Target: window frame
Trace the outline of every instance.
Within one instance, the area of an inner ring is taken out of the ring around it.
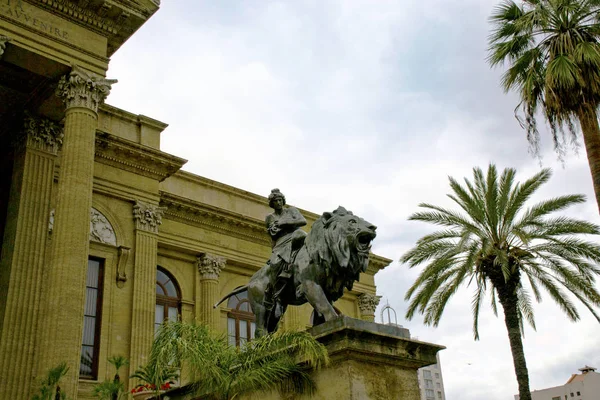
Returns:
[[[85,283],[86,293],[84,303],[84,320],[83,324],[85,324],[85,319],[86,315],[85,311],[87,300],[87,276],[90,259],[99,263],[98,274],[98,285],[97,289],[96,308],[95,322],[94,335],[94,339],[91,370],[92,370],[90,375],[82,374],[81,369],[81,361],[80,359],[79,378],[82,379],[89,379],[94,380],[98,378],[99,360],[101,340],[102,316],[103,293],[104,289],[104,282],[105,264],[106,260],[104,258],[88,255],[88,264],[86,270],[86,285]],[[81,345],[80,343],[81,348],[90,346],[82,344],[84,339],[82,334]]]
[[[250,303],[248,298],[239,299],[238,297],[238,302],[234,308],[230,308],[227,314],[228,321],[230,318],[234,320],[235,332],[235,346],[240,347],[241,338],[240,331],[240,321],[246,321],[247,336],[246,337],[247,342],[253,341],[252,328],[252,323],[256,324],[256,317],[251,308]],[[244,311],[240,309],[244,303],[248,303],[248,308],[250,311]],[[229,331],[229,327],[228,325],[227,336],[229,342],[229,337],[232,336]]]
[[[157,266],[156,270],[166,275],[173,284],[175,289],[176,295],[178,297],[173,297],[166,295],[156,293],[155,306],[155,321],[154,325],[156,330],[156,306],[163,306],[163,320],[161,324],[169,320],[169,316],[168,313],[169,307],[173,307],[177,309],[177,316],[179,320],[181,316],[181,311],[182,299],[180,287],[177,281],[173,275],[167,270],[161,266]],[[156,285],[160,286],[165,293],[169,293],[166,287],[156,279]]]

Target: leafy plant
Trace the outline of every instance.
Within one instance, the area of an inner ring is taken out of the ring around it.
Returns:
[[[131,392],[134,393],[147,390],[152,390],[156,391],[161,390],[168,390],[179,377],[179,369],[171,365],[160,366],[155,363],[150,363],[140,367],[129,377],[138,379],[143,382],[137,385]]]
[[[596,0],[504,0],[494,11],[490,19],[494,27],[489,39],[490,47],[489,63],[493,66],[507,64],[508,68],[502,77],[502,86],[505,91],[514,90],[522,99],[517,108],[522,110],[523,116],[516,116],[525,130],[533,152],[539,155],[539,134],[536,121],[541,115],[548,123],[556,151],[562,156],[566,145],[577,141],[577,124],[581,127],[597,202],[600,208],[600,130],[597,111],[600,104],[600,9],[600,2]],[[565,132],[569,133],[568,139]]]
[[[426,235],[417,241],[416,246],[402,256],[401,261],[407,263],[410,268],[423,264],[424,268],[404,297],[410,301],[405,318],[412,319],[416,312],[423,314],[425,324],[437,326],[447,303],[463,284],[473,285],[475,290],[472,301],[474,339],[479,339],[478,325],[479,315],[485,296],[489,294],[492,311],[497,315],[497,302],[502,306],[521,400],[530,400],[529,377],[521,337],[525,320],[535,329],[535,321],[531,297],[540,302],[543,288],[573,322],[579,319],[579,313],[564,289],[584,304],[600,323],[600,317],[595,308],[600,306],[600,294],[595,286],[595,280],[600,274],[600,246],[597,241],[585,241],[581,235],[600,235],[600,227],[590,222],[560,216],[551,218],[549,214],[586,201],[583,195],[570,195],[557,197],[526,207],[527,201],[538,188],[549,180],[551,172],[545,169],[524,182],[515,184],[515,169],[505,169],[499,177],[496,168],[492,163],[486,174],[479,168],[473,169],[474,181],[465,180],[464,185],[449,177],[452,193],[447,195],[461,208],[461,212],[425,203],[419,205],[426,210],[410,215],[410,219],[439,225],[445,229]]]
[[[115,367],[116,372],[112,381],[108,380],[96,385],[93,390],[94,396],[104,400],[119,400],[127,397],[124,384],[120,381],[119,371],[122,367],[128,365],[129,363],[128,359],[122,356],[119,355],[108,358],[108,362]]]
[[[151,351],[149,364],[153,365],[158,369],[168,369],[170,364],[185,365],[189,370],[189,376],[193,377],[191,383],[185,386],[198,395],[213,398],[228,400],[247,393],[277,389],[282,393],[312,393],[315,389],[314,384],[309,375],[309,370],[327,364],[329,360],[325,347],[306,332],[285,331],[263,336],[248,343],[242,348],[229,345],[223,335],[214,336],[206,326],[177,321],[164,324],[157,333]]]
[[[65,361],[57,366],[49,370],[46,376],[42,381],[38,393],[33,396],[31,400],[67,400],[68,398],[65,393],[61,391],[59,384],[61,379],[66,375],[69,369]]]

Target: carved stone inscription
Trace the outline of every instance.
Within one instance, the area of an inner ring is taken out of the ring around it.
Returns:
[[[27,5],[23,0],[2,0],[0,10],[0,14],[11,18],[45,33],[52,36],[65,40],[69,40],[70,38],[69,32],[58,26],[49,19],[40,18],[33,15],[30,9],[31,6]]]

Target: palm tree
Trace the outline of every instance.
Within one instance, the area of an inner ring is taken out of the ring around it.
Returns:
[[[268,335],[256,339],[239,348],[228,344],[224,336],[214,336],[205,326],[181,322],[168,322],[163,324],[155,337],[151,351],[149,363],[158,369],[169,368],[173,365],[184,365],[188,376],[193,377],[192,382],[185,386],[199,395],[217,399],[229,400],[245,393],[278,389],[282,392],[312,393],[314,385],[308,374],[308,368],[318,368],[328,362],[328,355],[325,347],[306,332],[286,331]]]
[[[505,169],[499,178],[495,165],[490,165],[486,176],[480,168],[474,168],[474,183],[466,179],[464,185],[449,177],[452,193],[448,195],[462,210],[456,211],[424,203],[419,206],[427,210],[410,215],[410,220],[423,221],[444,227],[444,229],[424,236],[400,259],[411,268],[424,263],[424,269],[404,296],[410,303],[405,317],[411,320],[416,312],[423,314],[425,324],[437,326],[449,299],[465,284],[474,286],[472,305],[474,339],[479,340],[478,326],[479,314],[485,297],[489,294],[493,312],[497,316],[497,301],[502,306],[521,400],[531,400],[528,374],[521,337],[525,319],[535,330],[535,322],[531,296],[540,302],[543,288],[573,322],[581,318],[567,291],[587,307],[600,323],[600,317],[594,307],[600,306],[600,295],[594,286],[595,278],[600,272],[600,245],[583,240],[578,236],[587,234],[596,235],[600,233],[600,227],[588,222],[565,217],[549,217],[551,213],[585,201],[583,195],[566,195],[543,201],[526,208],[526,203],[533,193],[550,178],[551,172],[547,168],[522,183],[515,183],[515,169]]]
[[[489,39],[490,50],[488,61],[493,66],[509,63],[510,67],[502,76],[502,85],[505,91],[515,90],[522,100],[516,109],[521,108],[525,118],[517,117],[527,133],[528,140],[534,153],[539,155],[539,133],[537,129],[537,112],[542,111],[551,131],[555,149],[560,157],[564,152],[567,141],[565,129],[570,133],[569,141],[576,145],[577,122],[581,127],[598,206],[600,207],[600,131],[597,112],[600,98],[600,0],[524,0],[517,4],[512,0],[505,0],[495,10],[490,19],[494,27]]]

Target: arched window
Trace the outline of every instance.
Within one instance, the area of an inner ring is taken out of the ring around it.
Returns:
[[[156,298],[155,321],[155,332],[162,323],[167,320],[176,321],[180,314],[181,297],[179,288],[174,278],[166,271],[159,267],[158,266],[156,273]]]
[[[255,316],[252,311],[248,298],[248,292],[245,291],[229,298],[227,306],[231,310],[228,314],[228,341],[230,345],[241,346],[254,338],[255,330],[256,326],[255,321]]]

